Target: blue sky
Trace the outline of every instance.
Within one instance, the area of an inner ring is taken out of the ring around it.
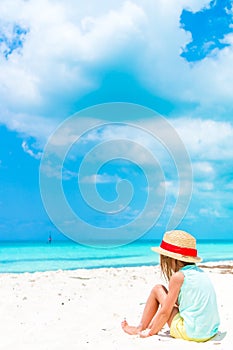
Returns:
[[[66,239],[46,211],[41,198],[39,180],[39,169],[45,146],[51,134],[73,114],[97,104],[116,102],[134,103],[152,109],[161,114],[170,123],[181,139],[190,157],[193,172],[192,195],[187,211],[178,226],[201,238],[232,238],[233,216],[232,192],[233,188],[233,103],[233,71],[232,67],[233,51],[233,2],[229,0],[208,1],[204,0],[168,0],[96,1],[34,0],[2,0],[0,4],[0,240],[46,240],[50,231],[55,239]],[[122,158],[103,163],[104,149],[89,162],[88,175],[80,180],[88,198],[94,200],[93,184],[105,202],[114,201],[119,207],[116,215],[96,211],[81,198],[78,177],[82,160],[93,147],[110,140],[117,141],[116,134],[126,138],[133,137],[137,143],[152,151],[158,158],[165,177],[163,184],[167,196],[161,216],[144,237],[151,239],[160,238],[165,229],[175,203],[179,186],[175,166],[158,143],[152,147],[149,137],[126,128],[116,129],[112,125],[88,132],[71,148],[64,163],[62,183],[65,195],[74,212],[91,225],[110,228],[124,225],[135,220],[144,206],[148,189],[148,178],[142,173],[152,169],[139,152],[137,164],[128,157],[135,159],[134,144],[124,147],[107,145],[110,158],[112,149],[121,148]],[[118,203],[117,187],[122,180],[129,181],[133,189],[131,201],[126,204],[129,194],[123,190],[123,203]],[[149,117],[140,121],[140,125],[150,130],[155,127],[155,118]],[[97,174],[91,173],[94,162],[102,164]],[[56,177],[56,169],[47,169],[47,176]],[[158,193],[156,206],[160,198]],[[145,232],[143,228],[139,236]]]

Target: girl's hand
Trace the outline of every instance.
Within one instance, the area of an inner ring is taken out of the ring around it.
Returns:
[[[141,339],[142,338],[146,338],[151,336],[150,331],[150,329],[145,329],[147,330],[144,330],[139,333]]]

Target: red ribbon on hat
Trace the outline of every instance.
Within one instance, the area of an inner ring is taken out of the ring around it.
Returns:
[[[180,254],[184,256],[198,257],[197,256],[197,250],[192,248],[181,247],[168,243],[164,241],[163,240],[160,246],[161,248],[171,252]]]

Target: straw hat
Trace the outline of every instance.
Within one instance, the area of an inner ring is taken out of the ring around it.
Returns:
[[[152,247],[151,249],[159,254],[167,256],[181,261],[188,262],[192,262],[196,263],[201,261],[202,259],[197,256],[196,240],[193,236],[188,233],[184,231],[178,230],[173,230],[165,233],[162,241],[160,247]]]

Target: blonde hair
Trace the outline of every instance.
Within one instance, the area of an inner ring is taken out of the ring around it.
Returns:
[[[194,263],[190,263],[178,260],[164,255],[160,255],[160,265],[162,274],[168,282],[173,274],[174,273],[178,271],[183,267],[187,265],[194,265]]]

